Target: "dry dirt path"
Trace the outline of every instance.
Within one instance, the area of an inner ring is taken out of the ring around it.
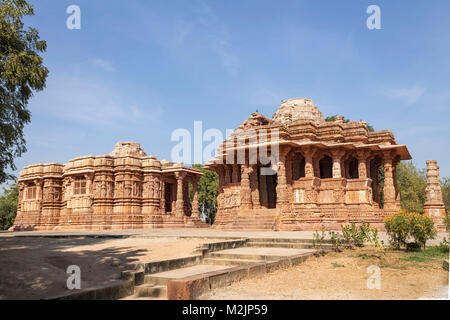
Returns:
[[[227,299],[236,300],[267,299],[271,300],[322,299],[392,299],[447,298],[445,289],[449,282],[449,273],[442,268],[442,259],[437,259],[427,263],[422,263],[400,260],[405,257],[405,253],[389,252],[384,255],[371,249],[347,250],[341,253],[330,253],[325,256],[309,258],[305,263],[289,269],[275,271],[262,277],[246,280],[232,285],[228,287],[215,290],[211,293],[204,295],[198,299],[209,299],[218,300]],[[367,289],[367,280],[370,275],[367,271],[367,267],[373,265],[379,266],[381,271],[381,290]]]
[[[81,269],[82,288],[87,288],[112,282],[120,278],[121,271],[132,268],[135,263],[168,259],[190,255],[200,243],[204,243],[206,239],[153,238],[149,239],[129,238],[122,239],[100,238],[86,238],[82,239],[56,238],[4,237],[0,237],[0,299],[39,299],[53,296],[67,292],[66,282],[69,275],[66,272],[68,265],[78,265]]]

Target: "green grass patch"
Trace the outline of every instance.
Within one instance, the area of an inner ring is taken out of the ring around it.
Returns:
[[[434,247],[429,247],[424,250],[419,251],[415,252],[408,252],[404,254],[406,255],[398,260],[402,261],[413,262],[419,262],[423,263],[432,262],[435,260],[441,260],[449,257],[449,251],[444,247],[436,246],[432,246]]]
[[[334,261],[332,264],[334,268],[342,267],[346,267],[343,265],[338,263],[334,263]]]
[[[395,265],[387,264],[383,264],[378,267],[383,268],[387,268],[401,270],[405,270],[408,268],[404,265]]]
[[[355,256],[358,258],[363,259],[361,260],[372,259],[379,259],[383,258],[379,255],[363,253],[359,253]]]

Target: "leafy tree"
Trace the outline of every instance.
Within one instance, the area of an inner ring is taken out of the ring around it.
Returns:
[[[446,177],[445,177],[441,179],[441,186],[443,199],[446,209],[446,211],[450,211],[450,178]]]
[[[397,183],[401,198],[401,205],[404,210],[411,212],[418,212],[422,213],[426,197],[425,188],[426,190],[426,173],[424,169],[417,169],[411,160],[406,162],[400,162],[397,167]]]
[[[383,208],[384,208],[384,165],[381,165],[378,170],[378,183],[380,187],[380,207]]]
[[[217,207],[218,187],[219,183],[218,178],[218,174],[213,171],[204,169],[203,165],[199,164],[196,164],[191,167],[201,170],[204,173],[198,184],[198,188],[199,192],[198,197],[200,211],[205,213],[210,223],[213,224],[217,211]]]
[[[336,119],[337,115],[333,115],[335,116],[329,116],[325,118],[325,121],[328,122],[334,122]],[[375,131],[373,127],[369,124],[367,124],[367,127],[369,132],[373,132]],[[349,123],[350,121],[349,119],[345,119],[344,117],[344,123]]]
[[[46,51],[46,41],[40,40],[38,30],[34,28],[24,29],[23,17],[34,15],[33,7],[26,0],[3,0],[0,4],[0,184],[13,177],[5,171],[9,168],[15,171],[14,158],[19,157],[26,150],[23,132],[24,125],[30,122],[30,112],[27,108],[28,102],[35,91],[43,90],[49,70],[43,66],[43,60],[39,54]]]
[[[325,118],[325,121],[328,122],[333,122],[337,120],[335,119],[339,116],[337,115],[332,115],[334,116],[329,116]],[[344,123],[347,123],[351,121],[348,119],[344,119]]]
[[[13,224],[16,216],[18,203],[19,189],[17,184],[14,184],[4,189],[4,194],[0,198],[0,230],[6,230],[10,228]]]

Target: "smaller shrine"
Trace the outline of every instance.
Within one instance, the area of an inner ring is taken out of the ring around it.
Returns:
[[[18,180],[19,186],[19,197],[17,217],[11,230],[100,230],[172,227],[176,228],[205,226],[200,220],[198,212],[198,196],[197,185],[202,173],[194,168],[185,167],[180,163],[172,163],[164,160],[159,162],[156,157],[149,156],[144,152],[139,143],[131,142],[119,142],[109,155],[81,157],[71,160],[66,164],[51,163],[31,165],[23,169]],[[191,185],[192,199],[189,199],[189,185]]]

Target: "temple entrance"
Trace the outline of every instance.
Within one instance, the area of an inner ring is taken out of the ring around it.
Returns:
[[[274,175],[268,176],[267,177],[267,184],[268,204],[268,208],[271,209],[276,208],[277,196],[276,190],[277,182],[277,174]]]
[[[320,178],[323,179],[332,178],[332,160],[329,156],[325,156],[319,161],[320,173]]]
[[[348,167],[347,171],[347,175],[346,178],[349,179],[358,179],[359,175],[358,170],[358,160],[353,157],[351,157],[346,163]]]
[[[172,212],[173,208],[172,203],[174,199],[173,198],[173,184],[166,182],[164,184],[164,188],[165,194],[164,192],[165,198],[165,212],[168,213]]]
[[[276,208],[277,195],[276,192],[277,178],[277,174],[269,175],[261,175],[261,168],[258,168],[258,183],[260,198],[260,206],[270,209]]]

